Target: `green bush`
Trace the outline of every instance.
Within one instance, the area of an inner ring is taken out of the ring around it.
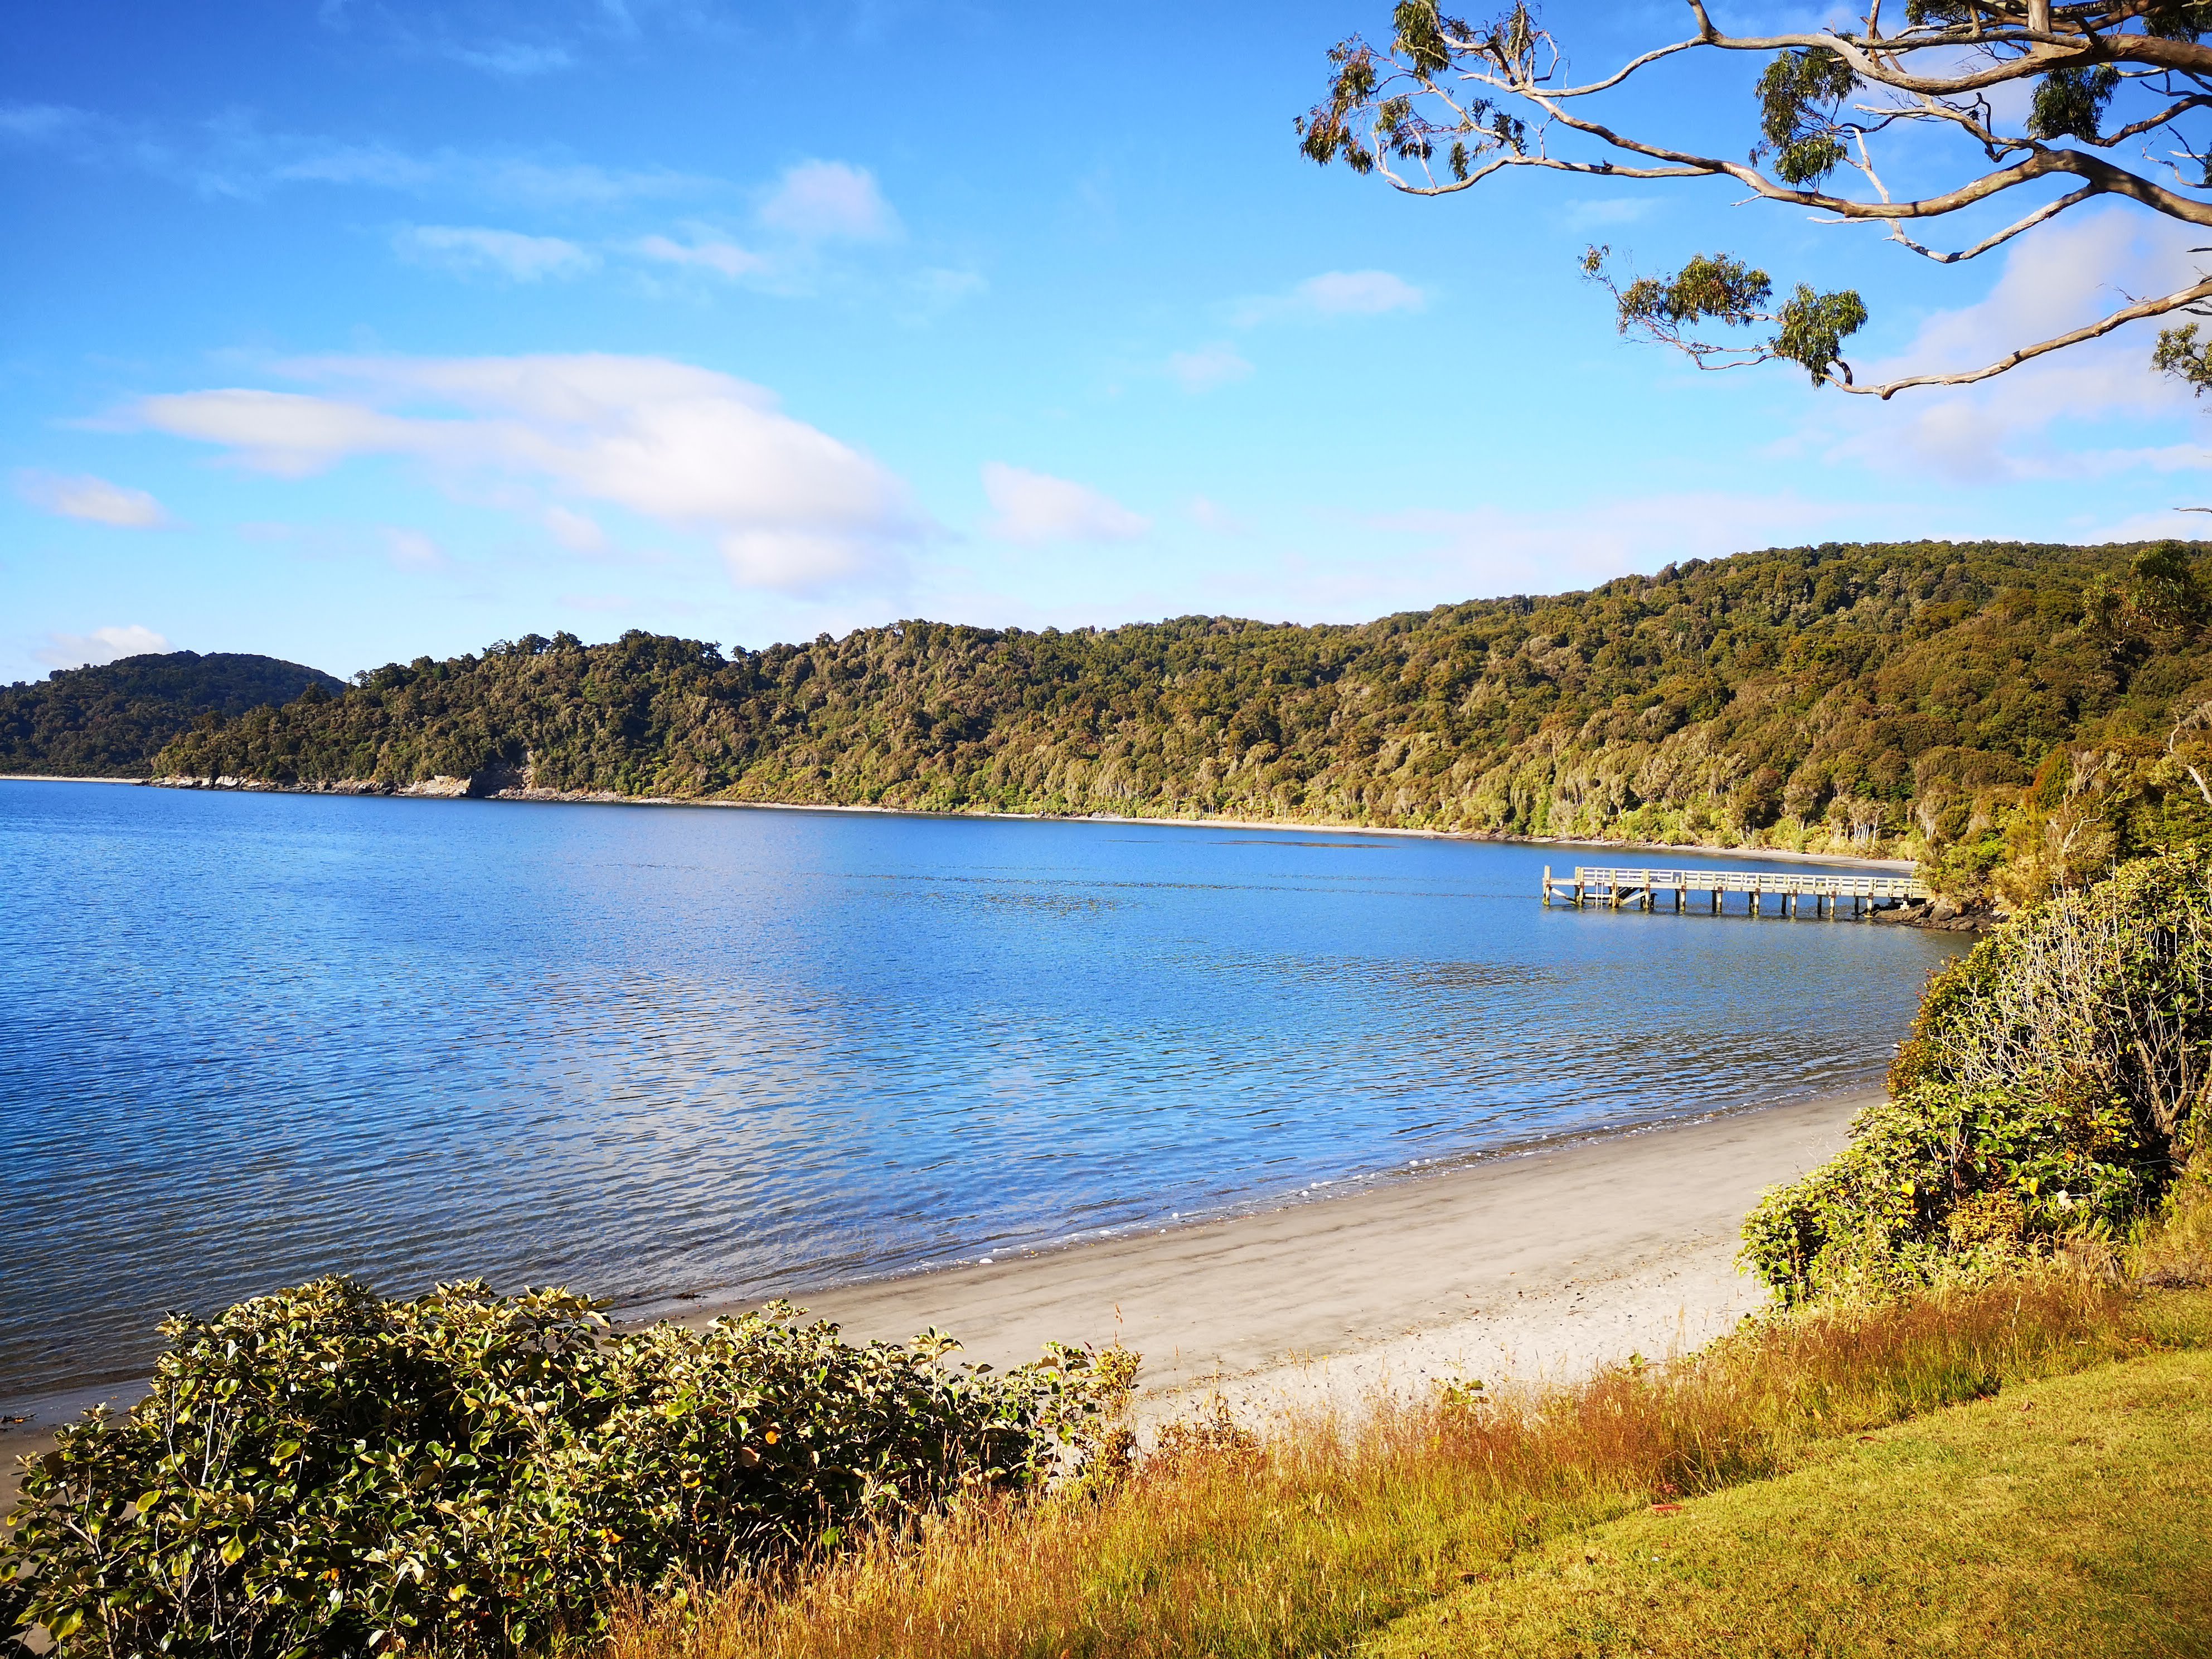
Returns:
[[[831,1324],[801,1325],[786,1304],[695,1331],[669,1325],[617,1334],[586,1299],[555,1290],[501,1298],[479,1282],[444,1286],[415,1301],[387,1301],[349,1279],[332,1278],[235,1306],[214,1321],[173,1319],[149,1396],[128,1414],[96,1413],[69,1429],[30,1475],[0,1557],[0,1587],[17,1625],[44,1625],[64,1655],[296,1656],[432,1651],[501,1655],[592,1633],[620,1590],[730,1572],[836,1547],[854,1523],[891,1524],[974,1490],[1027,1486],[1084,1449],[1131,1380],[1133,1357],[1054,1347],[1043,1362],[1006,1373],[944,1362],[957,1344],[933,1331],[908,1346],[844,1344]]]
[[[2162,1195],[2209,1120],[2203,1107],[2212,1077],[2212,1008],[2205,982],[2212,961],[2212,864],[2202,850],[2133,862],[2087,890],[2059,896],[2028,911],[1936,976],[1890,1074],[1889,1099],[1859,1114],[1844,1152],[1797,1182],[1770,1191],[1744,1224],[1744,1261],[1790,1301],[1837,1291],[1886,1291],[1987,1271],[2072,1235],[2121,1231]]]

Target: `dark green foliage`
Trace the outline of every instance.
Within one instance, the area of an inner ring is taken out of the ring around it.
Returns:
[[[2144,15],[2146,32],[2159,38],[2196,40],[2212,28],[2212,0],[2152,0]]]
[[[1639,278],[1620,295],[1618,324],[1624,333],[1636,325],[1659,325],[1672,330],[1709,319],[1733,326],[1747,326],[1761,317],[1773,289],[1766,272],[1750,268],[1729,255],[1709,256],[1695,255],[1671,278]],[[1594,256],[1586,252],[1583,268],[1590,270]]]
[[[1705,368],[1778,359],[1800,363],[1818,386],[1838,370],[1847,384],[1851,376],[1839,359],[1842,341],[1867,322],[1868,312],[1857,293],[1850,289],[1821,295],[1802,283],[1778,311],[1768,309],[1774,288],[1768,274],[1729,255],[1696,255],[1670,277],[1639,277],[1621,289],[1606,272],[1610,247],[1593,245],[1580,261],[1584,276],[1613,292],[1618,328],[1683,350]],[[1732,346],[1697,338],[1697,326],[1709,321],[1745,329],[1759,322],[1774,322],[1778,331],[1762,345]]]
[[[1399,0],[1394,9],[1395,48],[1417,73],[1431,78],[1449,70],[1454,58],[1447,32],[1463,39],[1468,33],[1465,23],[1443,16],[1431,0]]]
[[[2061,68],[2045,76],[2036,88],[2027,131],[2031,137],[2045,140],[2074,136],[2092,143],[2101,143],[2100,124],[2104,112],[2119,85],[2118,67],[2108,64],[2092,66]]]
[[[1789,1299],[1839,1291],[1889,1291],[1987,1271],[2085,1231],[2113,1235],[2145,1213],[2169,1186],[2206,1129],[2212,1075],[2212,858],[2197,850],[2133,862],[2086,891],[2063,895],[2025,914],[1936,976],[1890,1074],[1890,1099],[1859,1114],[1846,1152],[1808,1176],[1768,1194],[1744,1224],[1744,1260]]]
[[[312,686],[333,695],[344,690],[343,682],[313,669],[260,655],[182,652],[133,656],[105,665],[58,672],[44,681],[20,683],[0,689],[0,772],[58,776],[142,777],[151,775],[153,758],[164,745],[204,715],[228,720],[256,707],[289,702]]]
[[[1856,76],[1841,55],[1825,47],[1790,49],[1778,55],[1762,73],[1757,86],[1761,108],[1762,149],[1774,155],[1774,173],[1786,183],[1800,186],[1815,186],[1845,160],[1845,129],[1838,125],[1838,105],[1856,86]]]
[[[2212,343],[2198,343],[2199,324],[2191,323],[2174,328],[2161,329],[2154,350],[2153,366],[2157,371],[2173,376],[2191,386],[2193,396],[2201,397],[2207,389],[2212,389]]]
[[[1772,356],[1796,362],[1806,368],[1816,386],[1838,368],[1842,341],[1867,322],[1869,312],[1854,289],[1820,295],[1808,285],[1801,283],[1778,315],[1779,329],[1769,345]]]
[[[30,1475],[0,1558],[7,1612],[59,1638],[61,1657],[517,1653],[595,1631],[619,1592],[803,1557],[836,1546],[854,1524],[893,1525],[963,1493],[1035,1485],[1066,1449],[1080,1449],[1131,1380],[1132,1357],[1055,1349],[1045,1363],[1000,1375],[942,1363],[954,1344],[933,1333],[908,1346],[845,1345],[830,1325],[799,1326],[781,1304],[697,1332],[666,1325],[617,1335],[584,1299],[550,1290],[502,1299],[478,1283],[447,1286],[413,1302],[386,1302],[351,1280],[331,1279],[235,1306],[212,1322],[175,1319],[148,1400],[127,1415],[98,1414],[71,1428]]]
[[[2154,626],[2136,602],[2158,596],[2134,570],[2147,548],[1922,544],[1774,550],[1620,579],[1586,593],[1473,602],[1351,626],[1300,627],[1198,617],[1098,632],[990,630],[917,622],[728,656],[700,643],[633,633],[605,646],[529,640],[483,654],[380,669],[330,702],[267,708],[179,738],[161,758],[162,772],[316,787],[402,787],[440,775],[561,791],[939,810],[1248,818],[1917,854],[1978,884],[2015,817],[2063,848],[2056,880],[2089,877],[2115,857],[2212,832],[2212,817],[2165,744],[2179,712],[2212,695],[2212,654],[2200,636]],[[2094,867],[2068,825],[2091,811],[2111,839]]]

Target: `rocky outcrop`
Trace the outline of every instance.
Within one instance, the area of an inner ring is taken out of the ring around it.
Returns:
[[[1930,930],[1960,932],[1984,932],[1991,930],[2007,918],[1991,910],[1975,907],[1960,907],[1946,899],[1911,902],[1873,912],[1870,919],[1876,923],[1914,927]]]
[[[171,775],[150,780],[158,787],[270,793],[320,793],[354,796],[399,796],[436,799],[565,799],[551,793],[530,790],[522,769],[501,766],[467,776],[439,775],[401,786],[374,779],[305,780],[285,783],[227,775],[211,777]]]

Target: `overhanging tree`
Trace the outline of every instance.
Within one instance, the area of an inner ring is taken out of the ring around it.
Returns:
[[[1703,0],[1687,0],[1693,33],[1650,49],[1598,79],[1576,80],[1563,45],[1526,3],[1480,25],[1445,15],[1432,0],[1399,0],[1387,49],[1354,35],[1332,50],[1329,96],[1297,123],[1304,153],[1321,165],[1340,161],[1413,195],[1454,195],[1514,167],[1636,180],[1728,178],[1768,202],[1808,210],[1831,222],[1882,225],[1905,251],[1944,264],[1969,262],[2087,203],[2113,197],[2189,226],[2212,223],[2212,0],[1901,0],[1887,24],[1878,0],[1852,29],[1736,37],[1716,26]],[[2092,324],[2015,347],[1983,367],[1860,383],[1841,353],[1869,313],[1858,293],[1799,283],[1778,304],[1770,275],[1729,254],[1698,255],[1672,275],[1614,279],[1607,248],[1590,248],[1583,268],[1613,295],[1620,329],[1681,349],[1704,369],[1789,361],[1820,384],[1884,399],[1911,387],[1971,384],[2145,318],[2212,313],[2212,276],[2120,305]],[[1625,131],[1611,119],[1609,97],[1668,59],[1721,52],[1766,58],[1756,86],[1756,139],[1744,161],[1701,154]],[[1949,131],[1972,158],[1954,184],[1930,195],[1894,197],[1878,167],[1879,139],[1910,123]],[[2212,345],[2191,322],[2162,330],[2153,363],[2202,392],[2212,386]],[[1966,246],[1936,246],[1944,221],[1985,205],[2009,210],[2008,222]],[[1994,94],[2015,84],[2032,89],[2022,118],[2001,119]]]

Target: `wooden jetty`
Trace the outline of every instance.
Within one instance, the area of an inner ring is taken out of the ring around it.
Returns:
[[[1549,866],[1544,868],[1543,902],[1548,907],[1556,901],[1578,907],[1656,908],[1659,895],[1672,893],[1674,911],[1685,911],[1689,892],[1709,893],[1711,914],[1722,914],[1726,894],[1745,894],[1750,915],[1762,915],[1765,896],[1778,896],[1778,914],[1796,918],[1802,897],[1814,899],[1815,917],[1839,918],[1844,900],[1850,901],[1850,914],[1932,897],[1932,890],[1917,879],[1896,876],[1718,870],[1668,870],[1577,866],[1571,878],[1554,877]]]

